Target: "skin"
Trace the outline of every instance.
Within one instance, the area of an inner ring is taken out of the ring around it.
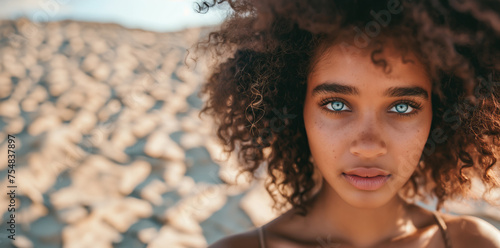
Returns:
[[[409,179],[417,166],[430,130],[432,119],[431,82],[423,66],[413,54],[406,55],[405,59],[411,59],[415,63],[403,63],[399,52],[395,50],[389,41],[384,47],[383,56],[392,68],[391,73],[385,74],[381,68],[373,64],[367,51],[357,53],[343,49],[335,44],[318,58],[313,71],[309,76],[303,114],[309,144],[316,169],[321,173],[323,180],[320,190],[308,207],[310,212],[304,217],[295,214],[296,210],[292,209],[270,222],[264,225],[266,245],[273,248],[286,247],[428,247],[445,247],[441,232],[431,212],[413,204],[407,203],[396,194]],[[481,219],[465,216],[443,215],[454,247],[500,247],[500,231]],[[389,172],[392,177],[378,190],[359,190],[346,181],[342,173],[352,168],[376,166]],[[209,247],[259,247],[258,232],[254,230],[223,239]],[[428,96],[389,96],[384,93],[394,87],[417,87]],[[358,94],[350,94],[314,90],[324,83],[335,83],[350,87],[355,87]],[[418,104],[420,109],[413,107],[403,100]],[[397,113],[413,115],[402,116]]]
[[[391,74],[385,74],[381,68],[373,64],[368,54],[357,54],[335,45],[321,57],[309,77],[303,113],[309,144],[315,165],[324,177],[323,186],[313,207],[312,217],[324,219],[324,236],[335,232],[336,238],[356,247],[370,247],[391,238],[417,230],[408,215],[408,211],[403,206],[404,201],[396,196],[398,191],[409,179],[416,167],[429,133],[432,120],[431,83],[422,64],[418,63],[414,56],[409,56],[415,63],[402,63],[399,54],[389,46],[385,50],[384,57],[392,68]],[[376,166],[391,173],[391,177],[381,188],[373,191],[357,189],[347,182],[342,173],[352,168]],[[419,87],[425,96],[386,96],[385,91],[397,87]],[[348,94],[333,92],[313,92],[317,87],[326,84],[335,83],[354,88],[357,94]],[[321,106],[326,98],[328,104]],[[421,107],[411,106],[414,102]],[[402,103],[403,99],[412,103]],[[398,221],[403,225],[396,225]]]

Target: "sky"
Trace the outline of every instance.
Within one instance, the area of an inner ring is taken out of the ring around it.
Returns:
[[[86,21],[112,23],[117,23],[130,28],[137,28],[160,32],[178,31],[188,27],[205,26],[216,25],[221,23],[226,15],[228,7],[211,10],[205,14],[199,14],[194,11],[195,2],[200,2],[200,0],[0,0],[0,19],[16,19],[20,17],[26,17],[34,21],[55,21],[68,19]]]

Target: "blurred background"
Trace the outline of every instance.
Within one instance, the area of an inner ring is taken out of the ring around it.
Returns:
[[[236,180],[237,166],[234,157],[224,158],[215,135],[215,127],[208,117],[197,117],[204,101],[197,95],[208,71],[206,59],[184,61],[188,48],[222,22],[229,12],[227,5],[203,15],[194,11],[194,1],[166,0],[0,0],[0,185],[2,192],[0,199],[0,247],[164,247],[177,248],[204,247],[225,236],[249,230],[267,222],[279,214],[271,210],[271,200],[264,189],[262,180],[248,181],[243,175]],[[500,210],[481,202],[458,202],[448,204],[445,213],[477,215],[500,228]],[[8,224],[10,220],[8,186],[16,186],[15,217],[15,242],[9,238]],[[8,180],[8,135],[14,135],[16,155],[14,181]],[[431,203],[418,203],[431,210],[435,206]]]

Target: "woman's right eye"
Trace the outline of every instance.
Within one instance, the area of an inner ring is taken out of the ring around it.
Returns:
[[[349,110],[345,104],[346,103],[340,102],[342,101],[334,100],[336,101],[331,101],[326,104],[326,108],[331,111],[334,112],[339,112],[345,110]],[[344,109],[345,108],[347,109]]]

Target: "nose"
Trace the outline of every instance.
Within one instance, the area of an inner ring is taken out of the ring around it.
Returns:
[[[350,152],[354,155],[362,158],[369,159],[375,158],[387,154],[387,146],[382,137],[381,130],[377,124],[373,121],[367,120],[362,123],[362,127],[351,144],[350,148]]]

